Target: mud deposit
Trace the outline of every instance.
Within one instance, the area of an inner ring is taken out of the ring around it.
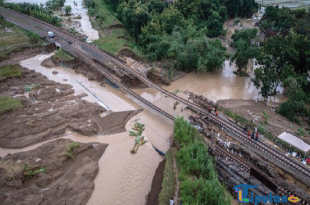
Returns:
[[[127,121],[140,111],[125,111],[111,114],[101,117],[101,114],[106,110],[97,103],[93,103],[80,99],[87,94],[81,94],[77,96],[73,95],[74,91],[71,85],[57,83],[49,80],[41,74],[22,67],[22,77],[18,78],[13,78],[0,82],[0,95],[11,95],[22,100],[23,107],[11,113],[7,113],[0,116],[0,131],[0,146],[4,148],[20,148],[61,136],[69,129],[81,134],[88,136],[92,136],[99,133],[106,134],[118,133],[125,131],[125,125]],[[37,88],[25,93],[25,87],[32,84],[40,85]]]
[[[160,192],[162,189],[162,183],[164,176],[164,171],[166,163],[166,159],[165,159],[161,162],[160,162],[156,170],[155,174],[153,178],[151,190],[147,196],[146,203],[146,205],[158,205],[159,203],[159,196]]]
[[[79,144],[72,152],[74,159],[67,157],[63,154],[72,141],[67,139],[59,139],[42,145],[34,150],[8,155],[0,160],[0,200],[2,205],[21,204],[52,204],[56,205],[63,204],[70,204],[75,205],[86,204],[89,199],[94,188],[94,184],[93,180],[98,172],[98,159],[102,156],[108,144],[95,143]],[[26,171],[33,170],[37,170],[45,167],[45,171],[31,177],[26,175]]]

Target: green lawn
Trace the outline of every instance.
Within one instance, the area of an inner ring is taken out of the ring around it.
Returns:
[[[14,25],[14,26],[8,28],[13,32],[6,32],[4,28],[0,26],[0,58],[5,55],[15,50],[20,49],[26,47],[33,47],[37,46],[42,45],[44,41],[40,39],[39,39],[38,43],[33,44],[27,36],[26,31],[23,30]]]
[[[17,99],[7,96],[3,96],[5,97],[0,97],[0,115],[8,111],[10,111],[17,108],[22,107],[22,105],[19,99]]]
[[[19,65],[8,65],[0,67],[0,81],[10,77],[20,77],[21,75],[21,70]]]
[[[119,51],[125,48],[131,50],[140,57],[143,58],[143,54],[139,51],[143,50],[135,42],[130,36],[127,30],[123,28],[109,29],[109,26],[117,24],[123,24],[116,17],[116,13],[108,7],[110,6],[101,0],[95,0],[97,7],[95,12],[95,16],[91,19],[92,24],[95,29],[99,31],[99,39],[94,41],[93,44],[99,46],[103,50],[115,55],[118,55]],[[116,38],[121,36],[125,37],[131,40],[130,41],[120,38]]]
[[[56,57],[64,61],[72,60],[75,58],[73,57],[68,53],[65,51],[61,49],[58,49],[56,54],[53,56]]]

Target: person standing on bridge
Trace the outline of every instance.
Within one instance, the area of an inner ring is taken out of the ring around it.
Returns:
[[[247,133],[250,140],[251,140],[251,132],[250,129]]]
[[[251,135],[251,139],[254,139],[254,136],[255,132],[253,131]]]
[[[258,141],[259,133],[257,130],[256,135],[255,141]]]
[[[247,132],[247,124],[245,124],[244,131]]]

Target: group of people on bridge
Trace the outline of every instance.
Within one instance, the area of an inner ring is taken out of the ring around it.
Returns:
[[[258,127],[255,127],[253,132],[251,132],[251,131],[247,129],[247,123],[244,128],[244,131],[248,133],[247,134],[250,140],[255,139],[255,141],[258,141],[259,136],[259,132],[257,128]]]
[[[216,117],[218,117],[218,112],[217,107],[216,105],[214,109]],[[213,112],[212,111],[212,109],[210,105],[208,108],[209,113]]]

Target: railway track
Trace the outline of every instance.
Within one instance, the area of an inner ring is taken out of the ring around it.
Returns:
[[[234,155],[223,148],[216,144],[212,147],[212,150],[217,158],[223,159],[227,160],[231,162],[231,165],[236,165],[236,164],[240,166],[240,170],[238,172],[239,175],[243,177],[244,173],[250,174],[250,170],[252,169],[260,173],[260,175],[264,176],[264,178],[268,179],[276,185],[277,187],[278,194],[290,196],[292,195],[296,196],[301,199],[300,200],[297,204],[304,205],[310,205],[310,203],[307,199],[301,198],[297,193],[297,195],[292,191],[281,185],[280,185],[278,181],[269,177],[264,173],[248,163],[243,159],[239,157]],[[222,178],[224,179],[227,175],[223,169],[222,171],[219,167],[219,175],[223,174]],[[231,183],[233,182],[228,178],[227,178],[228,182]]]
[[[255,142],[249,140],[247,136],[240,127],[233,123],[209,114],[206,110],[198,105],[183,98],[177,96],[153,83],[136,71],[123,64],[121,60],[101,50],[95,46],[91,45],[76,38],[71,34],[59,28],[34,18],[17,12],[5,9],[0,7],[0,13],[7,19],[11,21],[19,21],[30,24],[32,25],[32,29],[43,29],[43,32],[52,31],[60,38],[65,40],[60,43],[67,44],[66,42],[76,43],[91,50],[102,58],[97,58],[90,54],[77,50],[71,51],[81,57],[98,71],[107,77],[107,78],[133,96],[173,121],[174,118],[170,115],[133,92],[124,85],[116,81],[111,74],[106,71],[91,59],[94,58],[99,62],[103,62],[103,59],[107,59],[134,76],[149,86],[154,88],[177,101],[186,105],[196,112],[207,118],[214,123],[219,125],[224,129],[230,132],[242,140],[256,149],[268,154],[272,158],[279,161],[285,166],[289,167],[310,178],[310,169],[304,165],[286,156],[282,153],[259,141]],[[42,32],[41,35],[45,36]]]

